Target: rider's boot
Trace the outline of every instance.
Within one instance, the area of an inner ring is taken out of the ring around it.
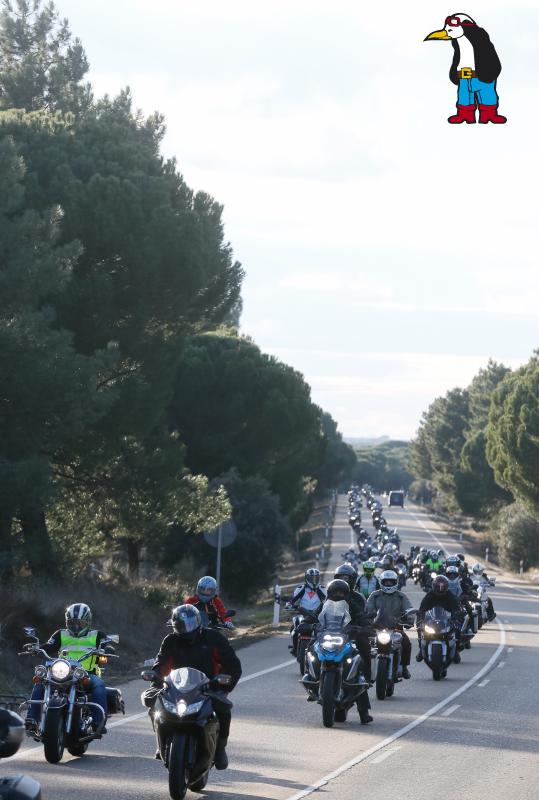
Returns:
[[[218,770],[225,770],[228,766],[229,763],[228,758],[226,751],[227,738],[219,738],[217,744],[214,760],[215,768]]]
[[[409,671],[407,666],[403,666],[402,669],[402,677],[405,679],[410,679],[411,677],[411,675]]]

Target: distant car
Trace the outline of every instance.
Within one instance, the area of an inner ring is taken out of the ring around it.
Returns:
[[[404,507],[404,491],[390,491],[388,499],[388,506],[397,506]]]

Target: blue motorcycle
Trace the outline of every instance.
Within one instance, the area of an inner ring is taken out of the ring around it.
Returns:
[[[306,661],[307,671],[302,680],[304,686],[312,700],[316,700],[322,707],[323,726],[332,727],[335,721],[340,722],[346,721],[348,711],[356,702],[359,696],[368,689],[369,685],[361,671],[361,658],[353,642],[342,626],[323,627],[308,653]]]

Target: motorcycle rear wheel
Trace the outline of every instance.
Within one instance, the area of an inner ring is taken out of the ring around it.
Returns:
[[[324,727],[333,727],[335,716],[335,686],[336,676],[334,672],[327,672],[324,677],[322,692],[322,714]]]
[[[336,709],[335,712],[334,718],[336,723],[337,722],[342,723],[346,722],[347,716],[347,710],[345,709]]]
[[[64,715],[62,709],[48,707],[46,714],[43,735],[44,754],[47,761],[54,764],[59,763],[63,757],[64,749]]]
[[[73,756],[78,757],[82,757],[85,753],[87,749],[88,745],[86,744],[74,744],[72,745],[68,745],[67,748],[68,752]]]
[[[172,800],[183,800],[187,792],[188,787],[189,767],[187,760],[188,737],[180,733],[175,733],[172,737],[170,746],[168,763],[169,775],[169,793]]]

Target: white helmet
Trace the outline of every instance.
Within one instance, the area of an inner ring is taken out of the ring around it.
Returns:
[[[88,605],[84,603],[76,603],[69,606],[65,612],[65,620],[66,628],[71,635],[75,637],[84,636],[88,634],[92,624],[92,616],[91,611]]]
[[[379,580],[382,592],[387,594],[391,594],[398,590],[398,577],[396,573],[392,570],[387,570],[381,573]]]
[[[482,575],[484,571],[484,567],[478,562],[477,562],[473,565],[472,570],[473,574],[477,576],[481,576]]]

